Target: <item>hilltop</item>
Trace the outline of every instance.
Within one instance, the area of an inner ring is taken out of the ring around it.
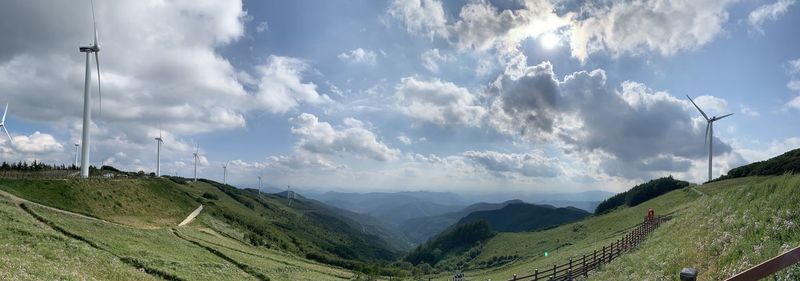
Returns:
[[[519,200],[511,200],[501,203],[476,203],[456,212],[452,212],[444,214],[410,219],[403,222],[399,227],[400,231],[412,242],[418,244],[422,243],[451,226],[455,224],[460,220],[471,213],[479,211],[492,210],[500,209],[511,203],[523,203]]]
[[[583,210],[572,207],[558,208],[547,205],[539,205],[523,203],[511,203],[500,209],[494,210],[477,211],[470,214],[460,220],[457,224],[461,224],[478,221],[486,221],[493,230],[503,232],[514,232],[538,230],[561,224],[572,222],[582,219],[591,214]]]

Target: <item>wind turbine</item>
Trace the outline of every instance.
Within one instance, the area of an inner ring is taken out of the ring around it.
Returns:
[[[222,163],[223,171],[223,183],[226,184],[227,184],[227,168],[229,161],[226,161],[223,165]]]
[[[258,177],[258,188],[260,192],[262,185],[262,177],[260,174]]]
[[[294,197],[292,192],[291,189],[290,185],[287,185],[287,194],[288,206],[291,206],[292,200]]]
[[[13,146],[13,140],[8,132],[6,127],[5,125],[5,121],[6,115],[8,111],[8,104],[7,104],[1,120],[0,121],[0,128],[4,131],[10,142]]]
[[[194,158],[194,180],[196,183],[197,179],[197,167],[199,156],[200,156],[199,151],[199,144],[197,144],[197,146],[196,150],[193,154]]]
[[[705,138],[705,141],[708,142],[708,181],[712,181],[712,165],[713,143],[713,123],[728,116],[733,115],[733,113],[728,114],[718,117],[713,115],[710,119],[691,98],[687,94],[687,97],[702,115],[706,119],[707,123]]]
[[[94,54],[97,68],[98,86],[98,92],[100,104],[100,113],[102,113],[102,99],[100,83],[99,50],[98,37],[93,2],[92,0],[92,14],[94,33],[94,42],[89,46],[80,46],[78,51],[86,53],[85,83],[84,92],[83,122],[82,133],[81,166],[81,178],[89,178],[89,153],[90,143],[91,107],[91,97],[90,93],[91,75],[91,69],[90,58],[92,53]]]
[[[154,139],[157,141],[157,161],[156,172],[156,176],[159,177],[161,176],[160,171],[160,154],[161,146],[163,142],[162,133],[160,129],[159,136]]]
[[[79,157],[78,159],[79,147],[80,145],[77,143],[74,144],[75,148],[75,166],[77,169],[79,162],[78,164]]]

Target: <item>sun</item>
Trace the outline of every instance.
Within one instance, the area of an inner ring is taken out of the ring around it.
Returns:
[[[560,43],[560,38],[556,35],[552,33],[546,33],[542,35],[541,35],[539,39],[542,48],[549,50],[553,49],[559,45]]]

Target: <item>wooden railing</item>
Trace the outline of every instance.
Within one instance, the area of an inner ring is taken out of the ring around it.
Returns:
[[[604,264],[609,263],[624,253],[634,248],[642,242],[648,234],[652,232],[663,223],[671,219],[671,216],[662,216],[640,224],[630,231],[628,234],[607,246],[603,246],[601,250],[595,250],[590,254],[585,254],[581,256],[574,256],[565,263],[560,265],[555,264],[551,267],[540,269],[535,269],[532,274],[518,277],[516,274],[509,281],[523,280],[527,281],[548,280],[571,280],[576,277],[582,276],[587,277],[588,273]]]
[[[800,261],[800,247],[795,248],[790,250],[773,258],[751,268],[725,280],[728,281],[735,281],[758,280],[765,278],[789,266],[796,264]]]

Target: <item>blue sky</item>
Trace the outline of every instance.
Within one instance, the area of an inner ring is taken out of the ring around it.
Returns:
[[[199,143],[203,157],[199,176],[221,180],[223,162],[230,161],[229,182],[250,188],[262,174],[270,186],[291,185],[313,190],[374,191],[411,190],[530,193],[600,190],[619,191],[643,180],[670,175],[696,182],[704,181],[707,151],[703,144],[704,122],[685,97],[690,94],[710,115],[735,114],[715,125],[715,176],[737,166],[765,159],[800,146],[796,122],[800,116],[800,32],[800,14],[796,1],[609,1],[507,0],[489,1],[392,0],[382,1],[145,1],[96,3],[100,40],[103,83],[103,115],[95,111],[91,162],[150,172],[155,169],[155,137],[163,130],[162,172],[191,177],[193,147]],[[92,38],[89,3],[8,1],[0,11],[0,103],[10,103],[7,124],[15,145],[0,137],[0,157],[7,161],[32,160],[72,163],[75,143],[80,140],[84,59],[76,47]]]

